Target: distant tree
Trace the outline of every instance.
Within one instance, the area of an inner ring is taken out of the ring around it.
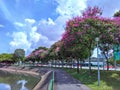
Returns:
[[[13,54],[3,53],[1,54],[0,55],[0,61],[13,61]]]
[[[14,52],[14,60],[17,61],[23,61],[25,57],[25,53],[24,49],[16,49]]]
[[[40,47],[42,46],[39,47],[31,52],[25,59],[27,61],[33,61],[33,62],[37,61],[41,61],[46,62],[47,58],[48,48],[46,47]]]
[[[50,60],[54,60],[57,59],[57,54],[55,50],[57,47],[55,42],[53,45],[52,44],[48,51],[48,55]]]
[[[120,10],[114,13],[114,17],[120,17]]]
[[[46,47],[41,46],[36,49],[31,52],[34,52],[40,50],[48,50],[48,48]]]

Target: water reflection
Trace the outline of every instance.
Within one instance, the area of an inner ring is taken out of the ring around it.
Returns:
[[[0,90],[11,90],[11,86],[9,84],[1,83],[0,84]]]
[[[28,90],[25,86],[25,84],[28,82],[25,80],[20,80],[16,83],[19,84],[21,84],[22,85],[20,89],[21,90]]]
[[[0,71],[0,90],[33,90],[33,89],[40,79],[40,77],[34,76],[35,75],[23,74],[16,74],[18,73],[15,74],[2,71]],[[7,88],[9,89],[3,89],[3,87]]]

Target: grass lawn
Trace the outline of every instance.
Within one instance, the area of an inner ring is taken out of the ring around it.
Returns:
[[[80,70],[80,72],[81,73],[77,74],[76,69],[63,69],[74,77],[79,80],[84,84],[91,88],[91,90],[120,90],[120,71],[100,71],[101,78],[100,85],[99,87],[98,85],[98,81],[97,77],[98,73],[97,75],[97,70],[92,70],[91,75],[89,75],[89,70],[85,70],[85,69]]]

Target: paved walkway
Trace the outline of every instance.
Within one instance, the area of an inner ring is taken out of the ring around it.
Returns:
[[[86,86],[82,84],[81,83],[81,82],[75,79],[64,71],[62,70],[55,70],[55,81],[54,90],[92,90]]]

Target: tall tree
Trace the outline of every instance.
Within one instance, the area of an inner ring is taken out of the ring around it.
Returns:
[[[100,16],[101,14],[101,10],[97,7],[88,7],[84,13],[83,11],[83,16],[78,16],[71,19],[66,23],[66,27],[65,32],[62,37],[62,41],[63,41],[65,47],[67,48],[72,47],[70,46],[74,44],[75,48],[80,46],[78,45],[81,44],[79,45],[83,47],[81,48],[87,48],[89,53],[89,57],[91,56],[91,52],[94,48],[96,45],[95,37],[99,37],[100,40],[99,43],[104,44],[112,44],[114,40],[114,35],[117,30],[118,32],[118,28],[116,28],[116,24],[115,24],[113,19],[105,18]],[[90,62],[90,58],[89,61],[89,68],[91,71]]]
[[[25,53],[24,49],[16,49],[14,52],[14,56],[15,62],[16,60],[19,61],[23,61],[25,57]]]

